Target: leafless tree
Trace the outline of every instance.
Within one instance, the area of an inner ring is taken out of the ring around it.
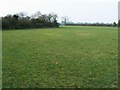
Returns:
[[[15,14],[19,16],[19,18],[23,18],[27,16],[27,13],[25,12],[22,12]]]
[[[65,25],[69,20],[69,18],[67,16],[63,16],[62,19]]]
[[[40,11],[37,12],[30,17],[33,18],[38,18],[42,16],[40,15],[42,15]]]

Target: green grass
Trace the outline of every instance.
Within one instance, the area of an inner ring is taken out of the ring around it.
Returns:
[[[65,87],[63,88],[69,87],[88,88],[92,87],[93,88],[110,88],[119,87],[117,86],[118,80],[118,32],[117,28],[109,27],[87,27],[80,26],[82,27],[65,27],[46,29],[17,30],[13,30],[3,31],[3,84],[3,88],[7,87],[14,88],[12,87],[17,88],[17,87],[22,88],[33,88],[37,87],[42,88]]]

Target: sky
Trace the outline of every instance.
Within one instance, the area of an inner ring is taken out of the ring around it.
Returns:
[[[67,16],[69,17],[69,21],[78,22],[87,22],[92,23],[99,22],[110,23],[117,22],[118,20],[118,4],[119,0],[1,0],[0,3],[0,16],[4,16],[8,14],[15,14],[21,12],[27,12],[28,15],[31,15],[38,11],[39,11],[43,14],[53,13],[53,12],[57,14],[59,18],[58,17],[58,21],[61,22],[62,19],[60,18],[63,16]]]

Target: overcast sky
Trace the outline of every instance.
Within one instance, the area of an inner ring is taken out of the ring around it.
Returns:
[[[77,22],[98,22],[111,23],[115,21],[116,23],[118,20],[118,1],[120,0],[1,0],[0,3],[0,16],[4,16],[8,14],[13,14],[21,12],[27,12],[29,16],[30,15],[38,11],[39,11],[44,14],[48,14],[49,13],[54,12],[59,16],[59,20],[60,22],[62,16],[68,16],[70,19],[70,21]]]

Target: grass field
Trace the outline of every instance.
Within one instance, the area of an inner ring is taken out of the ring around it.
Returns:
[[[93,88],[110,88],[119,87],[117,86],[118,80],[118,32],[117,28],[111,27],[91,27],[85,26],[87,27],[79,26],[81,27],[76,27],[68,26],[70,27],[65,27],[46,29],[17,30],[13,30],[3,31],[3,84],[3,88],[8,87],[13,88],[25,88],[30,87],[28,88],[43,87],[49,88],[60,87],[65,87],[88,88],[92,87]]]

